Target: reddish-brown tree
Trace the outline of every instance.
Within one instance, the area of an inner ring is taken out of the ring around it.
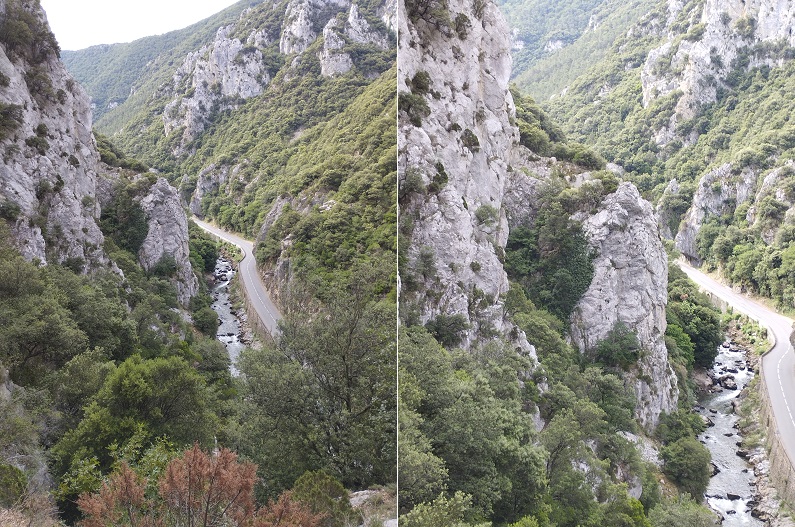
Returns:
[[[152,513],[151,503],[145,497],[146,480],[137,475],[126,463],[122,463],[120,467],[102,487],[98,494],[82,494],[78,500],[78,506],[86,517],[81,523],[82,527],[105,527],[119,525],[134,527],[158,527],[163,524]]]
[[[294,500],[291,491],[285,491],[279,496],[278,500],[274,502],[270,502],[267,506],[260,508],[256,515],[253,523],[253,527],[317,527],[321,526],[325,518],[325,514],[314,514],[311,510],[308,505]]]
[[[236,454],[225,448],[212,455],[202,451],[197,443],[180,457],[172,460],[159,480],[159,499],[148,499],[145,494],[146,480],[138,475],[124,462],[96,494],[82,494],[77,503],[84,516],[81,527],[289,527],[320,527],[326,515],[313,513],[308,505],[294,500],[290,491],[283,493],[278,500],[257,510],[254,502],[253,489],[256,479],[256,465],[238,462]]]
[[[256,466],[250,463],[238,463],[236,454],[228,449],[224,449],[212,456],[202,451],[198,444],[194,444],[193,448],[185,452],[182,457],[172,460],[160,480],[159,491],[170,520],[179,525],[202,527],[211,527],[229,524],[230,519],[237,525],[242,525],[253,516],[255,509],[253,490],[256,479]]]

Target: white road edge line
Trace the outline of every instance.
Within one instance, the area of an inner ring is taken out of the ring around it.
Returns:
[[[786,354],[786,350],[781,356],[777,364],[777,375],[780,386],[783,399],[792,424],[795,429],[795,420],[792,413],[784,390],[781,373],[781,364]]]
[[[273,333],[278,330],[278,322],[273,315],[267,308],[267,304],[260,294],[256,282],[253,277],[251,271],[251,267],[247,265],[246,268],[246,274],[254,292],[259,300],[265,307],[265,311],[274,324],[270,331]],[[250,252],[237,241],[225,235],[224,233],[208,229],[197,223],[200,228],[217,236],[223,240],[236,246],[242,251],[244,256],[241,261],[241,265],[245,259],[249,257],[253,258],[253,254]],[[259,312],[255,306],[255,311]]]

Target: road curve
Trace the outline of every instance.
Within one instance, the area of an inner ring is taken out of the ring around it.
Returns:
[[[678,261],[679,266],[701,289],[710,293],[725,301],[737,311],[759,322],[775,335],[776,343],[772,350],[761,359],[764,376],[780,438],[791,464],[795,459],[795,419],[792,414],[795,408],[795,356],[789,339],[792,328],[793,320],[777,313],[769,308],[756,302],[709,277],[684,262]]]
[[[238,247],[242,250],[244,257],[239,264],[238,272],[250,303],[256,311],[263,326],[264,326],[274,338],[279,334],[278,322],[282,317],[278,310],[270,298],[258,274],[252,242],[214,226],[195,217],[190,218],[202,229],[215,236]]]

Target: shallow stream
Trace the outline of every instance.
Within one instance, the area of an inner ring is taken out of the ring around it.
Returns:
[[[216,337],[225,345],[230,357],[232,374],[236,376],[238,372],[235,366],[240,353],[246,345],[241,341],[241,326],[232,305],[230,298],[229,284],[236,273],[230,261],[221,256],[217,261],[213,274],[215,279],[215,283],[210,290],[213,300],[211,307],[219,316],[219,325]]]
[[[710,420],[715,426],[709,426],[699,438],[711,452],[713,465],[720,471],[711,478],[706,492],[707,504],[724,518],[722,525],[728,527],[763,526],[765,524],[751,515],[754,497],[754,478],[753,469],[747,461],[738,455],[739,444],[742,439],[736,427],[739,417],[734,413],[732,405],[745,385],[753,378],[754,373],[748,367],[744,351],[733,346],[729,347],[725,344],[719,348],[719,353],[711,371],[711,378],[716,379],[724,378],[723,385],[716,383],[715,392],[702,395],[699,399],[699,413]],[[732,378],[737,389],[729,389],[724,386],[732,386]]]

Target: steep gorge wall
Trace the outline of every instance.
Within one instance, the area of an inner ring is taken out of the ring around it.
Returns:
[[[397,89],[407,95],[425,75],[428,81],[427,113],[418,126],[403,118],[399,124],[399,177],[404,188],[414,179],[431,192],[414,195],[404,208],[404,217],[412,217],[414,225],[407,257],[414,277],[421,282],[418,301],[421,323],[441,315],[459,314],[465,317],[470,328],[464,340],[466,347],[475,342],[480,329],[490,325],[498,334],[507,334],[512,326],[502,318],[499,296],[508,291],[509,283],[500,257],[507,242],[508,226],[503,203],[508,177],[508,156],[514,144],[518,142],[518,129],[512,124],[513,102],[508,89],[510,70],[510,32],[496,5],[487,1],[477,13],[469,0],[454,0],[448,3],[450,17],[461,21],[464,31],[439,30],[433,22],[416,15],[412,21],[402,3],[399,9],[400,56]]]
[[[622,323],[636,333],[643,350],[637,365],[629,374],[638,402],[635,416],[648,431],[656,427],[661,413],[676,411],[679,394],[676,375],[669,363],[664,337],[667,325],[665,308],[667,303],[668,259],[650,203],[642,199],[637,189],[631,183],[622,183],[615,192],[605,198],[598,212],[584,218],[583,228],[594,255],[594,276],[590,286],[578,303],[571,318],[571,339],[582,352],[587,352],[604,339],[617,323]]]
[[[28,259],[38,259],[43,262],[82,262],[92,268],[108,262],[102,248],[104,238],[97,224],[100,212],[96,197],[97,174],[99,157],[92,134],[91,111],[88,97],[68,73],[58,58],[58,49],[41,8],[18,0],[0,2],[0,16],[5,34],[0,35],[0,153],[4,161],[0,164],[0,199],[21,252]],[[5,20],[18,19],[19,25],[6,25]]]
[[[649,53],[641,75],[644,106],[654,99],[679,90],[683,94],[676,104],[676,119],[672,122],[668,133],[657,134],[658,143],[665,143],[672,138],[676,121],[692,118],[703,105],[715,101],[719,87],[734,67],[734,63],[743,48],[764,43],[773,44],[782,42],[790,46],[795,45],[795,37],[792,30],[795,25],[795,6],[790,2],[779,0],[707,0],[703,2],[684,2],[680,0],[668,0],[668,37],[662,45]],[[780,65],[780,59],[773,54],[760,53],[753,59],[755,64]],[[672,27],[688,11],[693,11],[687,18],[691,30],[684,36]],[[659,68],[660,61],[670,62],[670,68]]]
[[[441,29],[421,16],[400,16],[401,57],[398,83],[403,99],[399,131],[399,175],[402,192],[402,230],[409,239],[405,270],[401,277],[405,312],[421,323],[455,315],[465,318],[467,325],[461,345],[468,349],[483,341],[502,336],[533,354],[532,344],[504,315],[501,297],[510,287],[502,261],[510,227],[533,222],[541,186],[554,178],[555,159],[541,159],[520,145],[513,100],[508,90],[510,33],[494,5],[488,2],[477,13],[467,1],[449,3],[449,19],[461,21],[466,30]],[[635,187],[627,182],[604,200],[593,217],[580,217],[595,254],[595,278],[571,320],[572,341],[583,353],[588,351],[620,321],[636,332],[645,351],[642,360],[630,378],[638,400],[636,415],[645,427],[654,427],[661,412],[675,410],[678,398],[677,379],[669,364],[664,340],[667,293],[667,260],[651,205],[641,198]]]
[[[67,71],[59,59],[57,43],[49,29],[45,15],[38,3],[15,0],[0,1],[0,20],[3,32],[0,36],[0,213],[10,226],[20,252],[28,260],[36,259],[44,263],[65,263],[76,269],[94,271],[108,266],[120,272],[110,261],[103,248],[105,238],[99,227],[99,220],[103,207],[112,201],[113,182],[120,176],[113,169],[102,163],[93,134],[89,97]],[[149,234],[137,259],[149,271],[166,255],[173,257],[177,266],[176,285],[180,302],[186,306],[199,287],[189,260],[187,220],[176,190],[162,178],[141,201],[149,225]],[[13,19],[19,24],[6,24]]]

